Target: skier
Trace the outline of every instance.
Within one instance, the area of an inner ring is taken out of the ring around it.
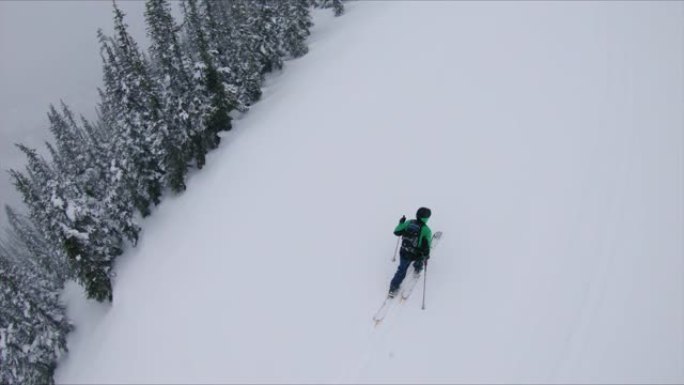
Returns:
[[[429,257],[432,238],[432,231],[427,225],[427,221],[431,214],[430,208],[421,207],[416,214],[416,219],[407,221],[403,215],[394,231],[394,235],[402,237],[402,243],[400,251],[400,262],[397,270],[390,284],[389,296],[394,297],[398,289],[405,277],[409,267],[413,262],[414,272],[417,276],[422,270],[425,262]]]

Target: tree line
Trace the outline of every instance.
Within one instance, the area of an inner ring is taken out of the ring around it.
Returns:
[[[310,35],[312,7],[332,8],[339,17],[344,11],[341,0],[183,0],[180,4],[183,18],[179,24],[174,18],[169,0],[146,0],[145,19],[150,45],[144,52],[130,34],[122,11],[113,3],[114,34],[109,36],[98,30],[103,77],[95,119],[89,120],[77,115],[64,103],[49,108],[48,119],[53,141],[46,144],[48,159],[25,145],[16,145],[26,156],[25,170],[10,170],[11,181],[20,193],[25,207],[21,212],[6,206],[9,225],[5,238],[0,240],[0,383],[51,383],[57,360],[66,352],[66,336],[73,328],[58,297],[66,281],[73,280],[83,286],[88,297],[101,301],[112,301],[113,262],[130,245],[136,245],[141,230],[135,218],[148,216],[166,193],[179,193],[186,189],[185,180],[189,170],[203,168],[206,154],[220,144],[219,132],[231,130],[231,112],[246,112],[261,96],[261,87],[265,74],[282,68],[284,60],[307,54],[306,38]]]

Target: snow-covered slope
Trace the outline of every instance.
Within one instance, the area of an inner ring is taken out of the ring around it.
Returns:
[[[166,200],[146,223],[141,243],[118,264],[113,306],[109,309],[73,301],[71,311],[79,314],[81,328],[72,336],[70,356],[60,365],[56,378],[63,383],[187,382],[489,382],[684,382],[683,176],[684,4],[680,2],[362,2],[349,4],[345,17],[318,14],[309,55],[286,64],[285,72],[270,80],[264,97],[209,156],[207,168],[191,177],[187,193]],[[446,233],[429,266],[426,310],[420,310],[421,289],[374,328],[371,317],[383,300],[396,265],[390,262],[396,241],[391,232],[402,213],[410,216],[422,205],[432,208],[431,227]]]

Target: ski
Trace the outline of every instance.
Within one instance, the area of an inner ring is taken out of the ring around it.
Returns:
[[[408,299],[421,277],[421,273],[416,274],[415,272],[403,286],[401,293],[400,302],[403,302],[402,303]]]
[[[442,231],[438,231],[434,233],[432,239],[431,250],[433,250],[439,243],[443,234]]]
[[[379,309],[373,317],[373,320],[375,324],[375,326],[377,326],[382,322],[389,310],[391,306],[395,301],[394,302],[395,297],[391,296],[388,295]]]

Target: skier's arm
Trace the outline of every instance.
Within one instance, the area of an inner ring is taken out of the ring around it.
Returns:
[[[403,235],[404,230],[406,229],[408,225],[408,221],[400,221],[400,223],[396,226],[394,231],[394,235],[399,236]]]

